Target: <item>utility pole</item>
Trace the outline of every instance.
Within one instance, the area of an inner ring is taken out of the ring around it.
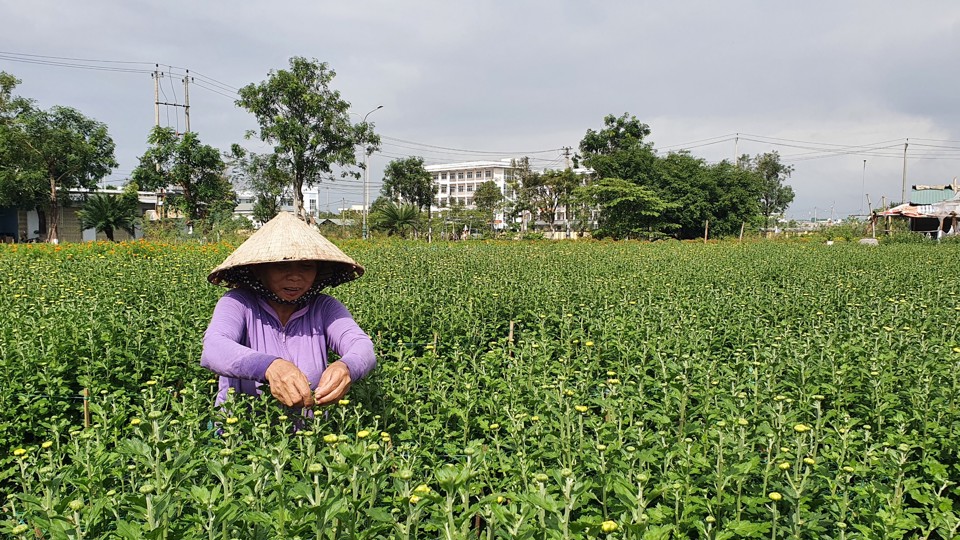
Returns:
[[[571,169],[570,154],[571,149],[568,145],[567,147],[563,147],[564,152],[565,164],[565,169]]]
[[[860,209],[860,214],[863,215],[863,207],[864,197],[866,196],[865,187],[865,170],[867,161],[865,158],[863,161],[862,184],[862,193]]]
[[[363,215],[362,232],[362,236],[365,241],[368,237],[368,226],[367,221],[368,217],[369,195],[369,156],[371,152],[370,148],[366,148],[364,154],[364,172],[363,195],[363,207],[362,211]],[[362,121],[365,125],[368,116],[379,109],[383,108],[383,105],[380,105],[375,108],[364,115]]]
[[[159,70],[159,66],[157,63],[155,66],[155,70],[151,75],[154,80],[155,108],[155,126],[159,128],[160,122],[160,112],[159,89],[159,81],[162,74]]]
[[[183,79],[184,87],[184,103],[185,125],[185,129],[188,134],[191,130],[190,129],[190,116],[189,93],[189,83],[191,79],[189,75],[189,70],[186,70],[186,74]]]
[[[906,192],[906,185],[907,163],[907,153],[908,143],[909,139],[906,139],[904,146],[903,164],[902,183],[902,191],[901,204],[908,203]]]

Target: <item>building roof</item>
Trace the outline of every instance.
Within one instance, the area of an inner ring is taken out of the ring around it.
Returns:
[[[511,159],[505,159],[498,161],[476,161],[452,163],[429,165],[425,166],[425,170],[432,172],[465,169],[488,168],[496,167],[501,168],[511,168]]]
[[[949,199],[926,204],[902,204],[880,213],[881,216],[894,215],[900,215],[911,218],[919,218],[926,217],[941,218],[952,217],[960,215],[960,192],[957,195]]]
[[[948,185],[944,186],[930,186],[914,185],[911,191],[909,202],[913,205],[926,205],[936,203],[954,198],[956,192],[953,187]]]

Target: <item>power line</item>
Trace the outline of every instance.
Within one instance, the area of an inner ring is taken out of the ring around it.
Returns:
[[[453,148],[414,142],[392,137],[382,136],[381,139],[389,140],[403,143],[416,145],[418,147],[432,148],[442,150],[468,154],[493,155],[528,155],[562,151],[562,148],[549,149],[545,150],[527,151],[514,151],[510,152],[498,151],[494,151],[472,150]]]

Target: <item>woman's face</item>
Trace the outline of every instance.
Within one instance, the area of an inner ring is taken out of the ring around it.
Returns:
[[[274,293],[281,299],[292,302],[297,300],[307,292],[313,284],[318,272],[317,261],[286,261],[257,265],[253,269],[254,274],[268,290]]]

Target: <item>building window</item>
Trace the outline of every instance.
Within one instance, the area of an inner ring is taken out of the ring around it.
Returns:
[[[464,186],[463,184],[459,184],[458,186],[457,184],[457,192],[460,193],[464,192]]]
[[[473,171],[468,171],[466,174],[466,178],[469,179],[473,179]]]
[[[484,173],[484,177],[487,178],[492,178],[493,174],[491,170],[486,170]]]
[[[463,180],[464,178],[464,173],[462,172],[458,172],[457,175],[457,179],[459,180]]]
[[[441,185],[440,187],[440,191],[438,191],[442,194],[446,194],[447,192],[447,185]]]
[[[445,172],[443,173],[441,173],[441,179],[443,180],[447,180],[448,176],[449,175]]]
[[[467,184],[467,192],[473,192],[474,190],[474,184],[470,183],[471,184]]]

